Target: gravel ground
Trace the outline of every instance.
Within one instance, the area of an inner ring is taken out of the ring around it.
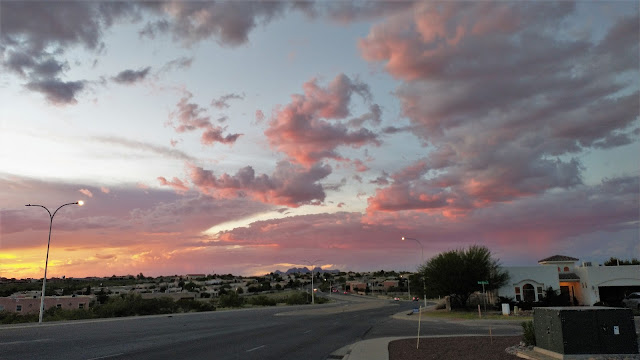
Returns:
[[[446,359],[469,360],[487,359],[496,360],[510,360],[519,359],[517,356],[507,353],[505,349],[520,343],[522,336],[501,336],[493,337],[493,341],[488,337],[483,336],[481,337],[454,337],[432,338],[420,338],[419,349],[416,349],[416,339],[406,339],[393,341],[389,343],[389,360],[439,360]]]

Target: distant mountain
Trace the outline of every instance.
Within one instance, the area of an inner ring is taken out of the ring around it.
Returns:
[[[297,274],[295,273],[307,274],[311,273],[311,269],[310,271],[307,267],[304,267],[300,268],[292,268],[288,269],[285,273],[279,270],[274,271],[274,274],[284,275]],[[340,270],[335,269],[331,270],[324,270],[319,267],[317,267],[313,269],[314,273],[324,273],[339,274]]]

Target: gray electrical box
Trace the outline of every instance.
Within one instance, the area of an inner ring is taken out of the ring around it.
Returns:
[[[632,309],[601,307],[549,307],[547,308],[534,308],[533,320],[537,346],[560,354],[638,354],[638,343]]]

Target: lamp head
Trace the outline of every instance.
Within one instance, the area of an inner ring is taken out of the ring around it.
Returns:
[[[404,236],[400,239],[403,241],[405,241],[406,238]]]
[[[76,203],[80,206],[83,206],[84,205],[84,201],[82,200],[80,200]]]

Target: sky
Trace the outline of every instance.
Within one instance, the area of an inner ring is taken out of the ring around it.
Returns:
[[[413,270],[439,252],[485,245],[504,266],[529,266],[550,255],[561,254],[599,263],[611,257],[640,257],[640,116],[639,3],[635,1],[488,2],[330,1],[305,2],[217,1],[74,2],[0,1],[0,278],[43,277],[49,226],[47,211],[26,204],[44,205],[53,213],[60,205],[81,200],[86,204],[61,207],[54,217],[47,276],[81,277],[138,274],[152,276],[194,273],[252,275],[310,265],[346,271]]]

